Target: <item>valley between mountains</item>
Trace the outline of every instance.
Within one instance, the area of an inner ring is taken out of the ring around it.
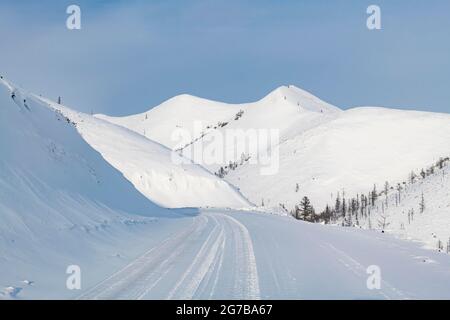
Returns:
[[[177,96],[143,113],[124,117],[88,114],[28,91],[3,78],[0,84],[0,299],[399,299],[450,299],[450,183],[449,174],[450,136],[450,115],[375,107],[362,107],[342,110],[295,86],[281,86],[257,102],[233,105],[186,95]],[[67,267],[74,265],[81,270],[81,288],[69,290]],[[205,162],[205,153],[218,141],[223,152],[216,162]],[[244,138],[252,141],[246,133],[257,133],[258,149],[240,138],[224,139],[231,132],[244,133]],[[373,269],[377,278],[373,287]]]

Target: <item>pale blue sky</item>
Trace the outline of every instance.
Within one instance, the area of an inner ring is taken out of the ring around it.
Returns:
[[[257,100],[273,89],[284,84],[294,84],[342,108],[363,105],[375,105],[445,112],[450,112],[450,2],[446,0],[423,1],[401,0],[394,1],[336,0],[301,1],[259,0],[250,1],[210,0],[172,1],[168,0],[126,1],[9,1],[1,0],[0,5],[0,73],[28,89],[55,98],[61,94],[65,103],[79,110],[121,115],[141,112],[177,94],[188,93],[225,102],[245,102]],[[66,6],[77,3],[82,9],[82,31],[69,31],[65,26]],[[382,12],[382,31],[369,31],[366,27],[366,7],[371,4],[380,5]]]

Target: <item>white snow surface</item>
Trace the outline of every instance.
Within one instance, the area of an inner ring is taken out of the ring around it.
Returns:
[[[363,107],[348,110],[339,114],[338,118],[319,125],[285,142],[280,145],[280,169],[276,175],[260,175],[257,166],[244,166],[233,172],[226,178],[232,183],[240,187],[241,191],[253,202],[260,203],[262,198],[267,206],[276,206],[281,202],[291,209],[304,195],[308,196],[318,211],[322,210],[327,202],[332,202],[338,192],[353,195],[367,191],[373,184],[377,184],[380,189],[386,180],[393,181],[403,179],[410,171],[419,169],[450,153],[450,115],[423,112],[394,110],[383,108]],[[299,186],[299,192],[295,191],[297,182]]]
[[[360,223],[361,227],[366,228],[382,229],[382,217],[386,217],[386,231],[392,233],[401,238],[420,242],[428,249],[445,251],[450,250],[450,165],[447,161],[446,165],[441,169],[435,169],[435,173],[423,178],[416,171],[417,177],[415,182],[403,184],[404,181],[408,181],[407,177],[402,181],[396,181],[400,182],[403,188],[400,192],[400,201],[398,201],[398,191],[395,189],[396,183],[390,183],[394,188],[389,190],[387,198],[384,194],[379,197],[371,211],[371,222],[367,219],[361,219]],[[425,208],[422,213],[420,205],[423,196]],[[441,247],[438,246],[440,241]]]
[[[202,210],[201,214],[192,218],[191,223],[149,249],[137,259],[97,284],[83,291],[77,298],[82,299],[393,299],[397,300],[414,299],[442,299],[450,297],[448,282],[450,278],[450,256],[422,249],[416,243],[403,241],[379,232],[304,223],[291,218],[259,213],[230,210]],[[377,266],[381,272],[381,285],[379,289],[369,289],[367,285],[369,276],[367,269]]]
[[[158,205],[169,208],[196,207],[225,207],[238,208],[251,207],[250,203],[240,194],[238,190],[225,181],[212,174],[200,166],[189,161],[186,163],[173,161],[172,156],[177,155],[162,145],[146,138],[120,126],[115,125],[87,114],[75,111],[44,98],[35,96],[40,101],[46,104],[53,109],[58,110],[76,124],[81,136],[113,166],[117,169],[144,195]]]
[[[235,160],[239,160],[240,153],[234,158],[224,157],[221,163],[202,163],[202,155],[217,133],[229,130],[278,129],[280,134],[279,145],[279,169],[272,175],[261,175],[261,164],[244,163],[226,175],[224,179],[236,186],[251,202],[259,205],[263,203],[267,207],[278,207],[280,203],[291,209],[306,195],[310,198],[317,211],[321,211],[324,207],[338,192],[352,194],[363,192],[374,183],[381,186],[386,180],[393,181],[401,179],[412,170],[422,167],[450,153],[450,115],[446,114],[400,110],[377,107],[359,107],[343,111],[294,86],[282,86],[259,101],[253,103],[233,105],[211,101],[186,95],[178,96],[144,113],[126,117],[110,117],[102,115],[98,117],[123,126],[157,141],[171,148],[176,148],[178,141],[172,140],[174,131],[181,128],[190,132],[194,141],[191,145],[183,149],[183,154],[213,172]],[[224,153],[236,147],[236,141],[225,140]],[[202,130],[194,132],[195,121],[202,121]],[[233,119],[241,109],[245,113],[237,120]],[[218,122],[227,122],[226,126],[214,129]],[[201,150],[198,157],[194,150]],[[296,193],[297,183],[300,189]],[[266,151],[264,147],[258,151]]]
[[[0,271],[0,298],[59,298],[70,297],[74,293],[66,288],[66,268],[70,265],[79,265],[83,273],[83,285],[89,286],[100,276],[122,266],[159,237],[175,230],[183,219],[176,219],[188,214],[196,214],[194,209],[172,210],[164,209],[145,198],[116,170],[82,139],[73,124],[62,115],[36,102],[33,98],[4,80],[0,80]]]
[[[164,209],[143,196],[131,173],[132,164],[123,164],[118,154],[140,157],[139,148],[168,150],[128,130],[54,104],[50,101],[24,92],[5,81],[1,81],[0,96],[0,268],[0,299],[35,299],[58,298],[97,299],[278,299],[450,299],[450,255],[423,249],[418,243],[402,240],[375,230],[365,230],[306,223],[287,217],[260,212],[219,209]],[[316,124],[328,125],[336,134],[350,129],[344,112],[331,108],[316,109],[322,103],[295,89],[310,102],[301,111],[312,125],[307,130],[294,124],[284,131],[290,140],[282,143],[292,147],[297,140],[324,143],[325,149],[334,150]],[[436,174],[407,196],[411,204],[417,200],[417,194],[423,190],[427,201],[431,202],[423,216],[438,214],[447,198],[448,180]],[[447,123],[446,116],[420,113],[405,113],[398,111],[399,115],[393,119],[404,128],[403,120],[425,133],[434,124],[438,133],[444,134]],[[80,265],[82,272],[82,290],[66,289],[67,265]],[[368,289],[368,266],[379,266],[382,278],[380,289]],[[285,87],[264,99],[284,100]],[[296,103],[281,103],[284,107],[294,114]],[[351,129],[365,128],[371,121],[364,120]],[[110,139],[116,140],[121,152],[114,151]],[[130,160],[139,171],[142,160]],[[442,137],[436,137],[437,143],[425,140],[438,148]],[[230,199],[244,200],[236,192]],[[158,160],[168,159],[155,151]],[[295,180],[290,177],[278,176],[278,180],[287,179]],[[243,117],[231,124],[237,125],[245,116],[245,111]],[[273,187],[265,180],[267,190]],[[164,171],[171,163],[159,168]],[[340,137],[343,142],[353,139]],[[11,97],[12,90],[15,94],[14,103]],[[406,166],[405,175],[412,169]],[[408,165],[415,160],[408,158]],[[424,162],[429,156],[421,156]],[[275,107],[268,103],[267,108]]]
[[[318,123],[334,118],[341,110],[294,86],[281,86],[257,102],[241,104],[229,104],[212,101],[188,95],[177,96],[144,113],[125,117],[112,117],[99,114],[95,116],[128,128],[140,134],[144,135],[173,149],[181,142],[172,135],[176,130],[181,129],[188,131],[193,140],[199,139],[204,134],[205,136],[212,135],[219,131],[231,129],[279,129],[283,138],[292,137]],[[243,115],[239,119],[235,120],[236,115],[239,111],[243,111]],[[195,123],[201,123],[201,131],[196,131]],[[186,150],[185,155],[195,159],[193,154]],[[223,127],[217,126],[218,123],[228,123]],[[225,148],[234,148],[231,145]]]

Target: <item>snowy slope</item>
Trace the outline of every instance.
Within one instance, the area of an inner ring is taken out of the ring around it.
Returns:
[[[404,177],[403,181],[392,182],[389,184],[395,187],[388,190],[387,199],[385,193],[381,194],[371,211],[370,217],[360,217],[360,226],[364,228],[383,229],[382,221],[386,218],[386,225],[385,230],[406,239],[414,240],[422,242],[427,248],[437,250],[440,246],[441,251],[447,252],[450,248],[450,168],[448,160],[440,170],[439,165],[434,165],[433,173],[429,173],[423,177],[416,171],[417,176],[412,184],[408,177]],[[397,183],[401,184],[402,188],[399,192],[397,189]],[[421,213],[422,194],[423,198],[424,209]]]
[[[343,111],[294,86],[279,87],[259,101],[247,104],[229,105],[184,95],[176,97],[145,113],[122,118],[97,115],[99,117],[121,125],[162,143],[171,148],[177,148],[177,141],[172,140],[174,132],[185,128],[194,141],[182,150],[183,154],[213,172],[218,172],[221,167],[228,166],[230,161],[238,163],[234,170],[226,169],[225,179],[237,187],[252,202],[258,205],[263,203],[267,207],[278,207],[280,203],[291,210],[306,194],[318,211],[323,209],[325,204],[336,197],[337,192],[353,194],[366,191],[367,186],[375,183],[381,186],[387,180],[391,181],[401,179],[412,169],[421,167],[450,153],[450,115],[372,107],[361,107]],[[241,161],[241,153],[235,152],[240,141],[224,138],[223,157],[212,163],[205,162],[205,156],[208,146],[226,136],[227,132],[247,131],[265,129],[269,135],[272,128],[279,131],[279,156],[269,151],[274,156],[271,160],[279,159],[279,166],[274,174],[262,174],[262,168],[269,166],[262,161],[251,163],[269,149],[269,143],[262,144],[255,155],[250,148],[245,154],[249,161]],[[196,131],[195,125],[199,120],[202,124],[201,129]],[[239,118],[235,115],[242,110],[243,114]],[[228,123],[222,128],[216,123]]]
[[[154,236],[167,233],[166,223],[184,211],[173,211],[161,208],[142,196],[128,181],[81,138],[73,124],[60,114],[42,106],[25,93],[0,79],[0,283],[0,299],[12,297],[63,297],[72,294],[65,287],[67,265],[78,264],[85,272],[83,282],[86,286],[132,259],[154,240]],[[176,231],[178,222],[169,227]],[[14,91],[14,102],[11,97]]]
[[[393,181],[400,180],[412,170],[416,170],[429,164],[450,153],[450,115],[411,111],[405,111],[382,108],[363,107],[348,110],[339,114],[337,119],[319,125],[280,145],[280,168],[278,174],[271,176],[261,176],[256,166],[244,166],[234,171],[226,178],[232,183],[239,186],[241,190],[252,201],[259,204],[263,198],[266,205],[275,206],[282,202],[290,209],[305,195],[309,197],[316,208],[322,210],[325,204],[336,197],[337,192],[353,195],[359,192],[367,192],[367,187],[376,184],[381,187],[386,180]],[[296,193],[297,182],[300,188]]]
[[[204,128],[209,125],[215,125],[220,121],[232,118],[239,110],[240,106],[211,101],[193,96],[184,94],[172,98],[158,106],[151,109],[147,112],[139,114],[123,117],[112,117],[100,114],[96,115],[96,117],[107,120],[125,127],[147,137],[172,149],[175,145],[177,141],[171,139],[172,132],[177,129],[184,129],[189,130],[193,135],[194,131],[193,121],[198,121],[202,123]]]
[[[62,107],[60,112],[46,106],[55,104],[41,98],[29,96],[14,88],[16,104],[11,98],[9,84],[3,81],[0,90],[0,247],[0,298],[24,298],[139,299],[170,298],[237,299],[241,298],[334,299],[389,299],[450,298],[450,256],[421,249],[417,244],[403,241],[375,231],[310,224],[275,215],[220,209],[195,211],[162,209],[144,197],[121,174],[103,159],[109,157],[113,163],[112,148],[105,142],[94,138],[96,132],[113,139],[124,138],[130,149],[143,147],[138,138],[126,138],[128,131]],[[82,291],[71,291],[66,288],[66,267],[73,264],[80,265],[82,272]],[[380,266],[382,278],[380,289],[370,290],[367,286],[367,266]],[[437,172],[435,186],[425,193],[427,198],[440,187]],[[104,157],[95,151],[92,147],[97,147]],[[104,149],[95,144],[105,144]],[[446,198],[445,191],[439,197]]]
[[[66,107],[40,97],[35,97],[55,110],[59,110],[68,118],[77,123],[77,127],[83,138],[105,158],[110,164],[123,173],[126,178],[144,195],[154,202],[162,206],[171,208],[190,207],[224,207],[241,208],[250,206],[249,202],[241,196],[237,190],[226,182],[199,166],[190,162],[186,163],[174,162],[171,151],[165,147],[127,129],[80,112],[76,112]]]

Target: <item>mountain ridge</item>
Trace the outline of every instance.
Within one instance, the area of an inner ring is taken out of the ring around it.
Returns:
[[[228,171],[223,178],[239,188],[253,203],[276,207],[282,204],[292,209],[306,194],[320,210],[327,203],[331,194],[344,190],[354,193],[365,190],[366,186],[375,183],[381,185],[386,180],[401,179],[412,168],[424,166],[449,153],[450,129],[450,114],[426,112],[371,106],[363,106],[342,110],[295,86],[280,86],[255,103],[230,105],[208,101],[208,105],[196,114],[196,104],[184,104],[172,105],[176,112],[169,112],[162,103],[156,112],[148,112],[126,118],[99,116],[109,121],[129,128],[172,149],[176,148],[176,141],[171,140],[171,134],[178,129],[184,129],[191,137],[191,141],[182,151],[183,155],[204,166],[211,172],[218,172],[231,163],[240,162],[240,158],[224,158],[221,163],[203,164],[195,154],[195,149],[204,149],[216,135],[226,136],[227,130],[279,130],[280,170],[274,177],[260,176],[260,166],[245,164]],[[234,148],[233,142],[223,146],[225,154]],[[200,130],[194,131],[195,122],[201,122]],[[294,191],[299,183],[299,192]],[[398,164],[403,160],[404,166]]]

